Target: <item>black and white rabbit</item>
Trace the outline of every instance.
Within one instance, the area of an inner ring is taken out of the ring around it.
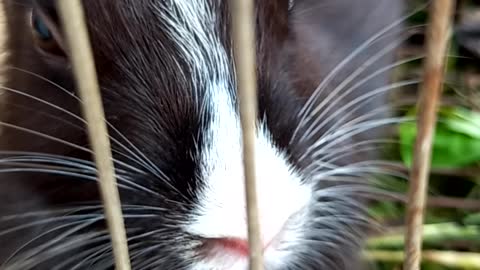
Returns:
[[[83,0],[110,132],[133,269],[235,270],[247,268],[247,237],[241,139],[232,44],[229,4],[227,0]],[[403,0],[256,0],[258,94],[257,153],[258,196],[266,269],[344,270],[360,269],[359,255],[365,233],[369,226],[363,195],[368,189],[369,161],[376,158],[376,151],[366,151],[368,143],[382,136],[382,120],[388,118],[386,91],[378,91],[389,84],[389,72],[376,72],[394,61],[394,48],[398,42]],[[5,80],[2,97],[0,155],[0,269],[113,269],[112,251],[99,197],[93,163],[63,34],[53,0],[1,0],[7,23],[6,49],[9,55],[2,67]]]

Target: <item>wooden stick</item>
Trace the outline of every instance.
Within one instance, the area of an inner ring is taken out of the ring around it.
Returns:
[[[438,196],[430,196],[426,202],[426,206],[430,208],[447,208],[467,210],[480,211],[480,200],[459,198],[454,197]],[[400,202],[406,204],[408,203],[408,197],[401,193],[396,193],[391,195],[375,195],[378,197],[374,198],[378,201],[385,201]]]
[[[94,153],[94,157],[97,167],[97,172],[99,180],[99,185],[102,197],[105,211],[106,219],[110,232],[115,259],[116,269],[123,270],[128,270],[131,268],[127,243],[126,232],[122,215],[121,204],[117,187],[113,162],[112,159],[111,150],[99,88],[96,72],[83,10],[80,0],[58,0],[57,2],[66,37],[74,73],[76,77],[76,81],[80,96],[83,101],[83,113],[87,123],[90,141]]]
[[[235,59],[238,78],[238,93],[242,126],[244,165],[246,197],[248,225],[248,232],[250,263],[250,269],[255,270],[259,270],[263,269],[263,248],[262,241],[260,237],[260,226],[258,218],[259,214],[257,204],[255,154],[256,121],[257,107],[257,88],[256,66],[255,25],[254,0],[232,0],[231,10],[232,14]]]
[[[477,253],[447,251],[446,251],[427,250],[421,255],[423,260],[444,266],[462,269],[480,270],[480,255]],[[383,251],[379,250],[377,251],[374,250],[365,252],[365,256],[367,260],[373,261],[377,261],[399,263],[405,258],[404,253],[400,251]]]
[[[469,250],[474,250],[478,247],[480,247],[480,238],[478,233],[480,226],[476,225],[462,225],[455,222],[446,222],[444,223],[425,224],[423,227],[423,243],[431,247],[434,246],[437,248],[457,246],[472,248]],[[405,242],[404,234],[405,230],[401,227],[390,227],[385,232],[375,235],[370,236],[367,241],[366,250],[395,250],[404,247]],[[480,253],[478,253],[479,259],[480,257]]]
[[[450,176],[455,177],[471,178],[475,178],[480,176],[480,167],[476,167],[472,166],[473,167],[451,168],[444,167],[432,168],[430,170],[430,175]],[[387,165],[382,165],[382,168],[395,170],[404,173],[409,173],[409,168],[402,163],[398,162],[391,162]],[[469,181],[471,180],[465,179],[459,179],[465,181]]]
[[[413,164],[410,179],[410,187],[408,197],[409,204],[407,208],[407,232],[405,236],[405,255],[404,270],[419,270],[420,265],[422,244],[422,226],[424,218],[424,213],[426,201],[426,194],[428,183],[428,177],[430,168],[432,144],[437,118],[437,109],[440,99],[442,88],[444,72],[445,60],[450,32],[450,26],[453,14],[454,6],[454,0],[436,0],[431,2],[430,21],[427,32],[427,44],[426,50],[427,56],[425,60],[423,84],[421,90],[421,95],[418,105],[419,111],[417,125],[419,130],[415,146]]]

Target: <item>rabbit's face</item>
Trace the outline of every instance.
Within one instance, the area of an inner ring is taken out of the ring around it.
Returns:
[[[228,0],[83,0],[110,132],[133,269],[247,269],[248,257],[242,146]],[[385,103],[381,93],[350,104],[357,98],[387,83],[387,74],[377,75],[359,86],[351,87],[361,79],[348,77],[368,59],[379,58],[365,70],[362,78],[393,60],[390,50],[378,55],[379,49],[391,44],[394,36],[373,41],[368,40],[390,26],[398,16],[399,4],[386,0],[351,1],[275,0],[256,0],[258,99],[258,112],[256,140],[256,163],[261,232],[267,269],[352,269],[368,221],[358,190],[364,190],[356,161],[369,160],[370,154],[356,152],[354,145],[368,137],[377,136],[372,127],[356,133],[354,120],[360,115],[366,115],[364,122],[384,115],[368,113]],[[26,235],[36,234],[36,241],[14,253],[25,242],[8,245],[0,258],[12,256],[7,264],[17,269],[109,269],[113,263],[111,250],[84,128],[61,27],[52,1],[7,1],[10,34],[8,46],[11,51],[8,87],[17,91],[8,91],[8,121],[24,128],[5,129],[1,150],[10,150],[17,158],[31,153],[30,163],[40,164],[40,168],[27,171],[27,165],[8,175],[21,184],[9,190],[21,190],[36,202],[31,209],[43,215],[30,215]],[[23,200],[12,198],[17,208],[5,207],[4,213],[17,216]],[[365,48],[352,55],[360,45]],[[14,33],[19,26],[22,34]]]

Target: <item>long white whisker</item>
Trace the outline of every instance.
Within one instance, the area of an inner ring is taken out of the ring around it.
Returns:
[[[329,134],[340,129],[344,129],[350,127],[354,124],[358,124],[365,120],[369,119],[371,115],[372,116],[382,112],[391,110],[391,109],[396,107],[400,107],[411,104],[411,101],[407,100],[406,101],[400,100],[401,101],[396,101],[394,105],[387,105],[379,107],[365,115],[362,115],[351,120],[347,122],[344,121],[354,115],[356,111],[361,105],[357,106],[358,107],[352,109],[347,113],[326,131],[324,133],[319,139],[323,138]],[[398,140],[384,139],[377,139],[373,140],[370,140],[358,142],[352,145],[349,145],[342,148],[328,149],[328,155],[323,157],[322,160],[328,159],[332,155],[345,151],[351,150],[351,149],[364,144],[377,143],[398,143]],[[320,144],[315,144],[310,146],[307,150],[308,154],[314,150],[318,151],[312,154],[312,158],[317,158],[322,152],[322,148]]]
[[[317,158],[321,154],[326,152],[332,154],[332,151],[328,146],[323,146],[323,142],[320,141],[328,136],[332,135],[330,134],[336,135],[340,134],[345,131],[354,131],[357,127],[361,126],[366,123],[370,123],[374,120],[369,120],[370,116],[372,116],[389,108],[388,106],[383,106],[376,109],[367,114],[358,117],[353,119],[348,122],[341,124],[341,127],[336,126],[331,128],[322,135],[318,140],[318,141],[308,148],[306,152],[302,157],[303,158],[310,154],[313,150],[317,151],[312,154],[312,158]],[[404,120],[400,120],[395,124],[410,121],[409,117]],[[356,146],[354,145],[349,145],[348,148],[350,149]],[[339,148],[336,148],[333,152],[334,153]],[[343,119],[339,120],[342,121]],[[347,135],[348,133],[344,134]]]
[[[419,57],[414,57],[399,61],[392,64],[386,66],[367,76],[346,90],[342,92],[339,97],[339,92],[352,80],[357,76],[353,77],[351,76],[356,74],[352,72],[352,75],[343,82],[346,84],[342,84],[335,88],[329,96],[318,106],[311,113],[310,118],[317,114],[322,109],[322,113],[318,116],[315,116],[315,119],[311,126],[305,133],[312,133],[311,131],[313,128],[320,129],[328,123],[336,116],[345,111],[345,107],[340,110],[337,110],[332,114],[325,120],[322,119],[332,108],[346,96],[376,76],[380,74],[404,64],[417,60],[422,59],[423,55]],[[319,121],[323,121],[321,125],[317,125]],[[330,102],[332,98],[335,98],[336,101]],[[323,108],[323,107],[328,104],[327,108]],[[305,137],[302,137],[301,141]]]
[[[360,96],[354,99],[343,106],[337,111],[332,115],[339,115],[339,113],[351,108],[353,106],[357,105],[361,102],[380,94],[396,89],[407,86],[412,85],[418,84],[420,82],[417,80],[407,80],[409,81],[398,82],[393,84],[378,88],[374,90]],[[324,123],[316,127],[310,132],[303,135],[301,139],[302,141],[311,136],[311,134],[315,134],[319,132],[322,126],[323,127],[325,123]],[[334,116],[329,116],[332,117]]]
[[[0,164],[7,163],[11,165],[17,163],[21,165],[24,164],[34,166],[42,166],[45,168],[51,167],[54,168],[58,168],[58,165],[63,165],[63,167],[59,167],[66,170],[70,170],[81,171],[91,173],[96,173],[96,169],[93,164],[85,164],[74,162],[76,161],[65,160],[61,158],[56,158],[37,156],[13,156],[15,157],[0,158]],[[121,175],[124,174],[128,174],[128,172],[117,168],[116,172]]]
[[[95,232],[97,233],[92,233],[80,235],[75,237],[71,240],[62,244],[56,246],[27,260],[19,260],[16,265],[12,265],[12,269],[35,269],[34,267],[53,258],[70,251],[72,251],[83,246],[105,241],[109,240],[109,235],[105,232]]]
[[[87,222],[84,220],[76,221],[58,226],[40,234],[24,244],[14,252],[9,257],[2,265],[2,267],[9,263],[12,259],[29,245],[35,241],[42,238],[47,235],[60,230],[68,227],[75,226],[75,227],[65,232],[39,247],[35,249],[30,251],[28,256],[23,258],[26,259],[29,257],[33,256],[39,252],[43,249],[47,249],[48,247],[53,245],[59,242],[69,236],[95,223],[101,219],[95,219],[91,220],[87,220]],[[74,225],[80,224],[78,227]]]
[[[313,104],[322,89],[336,76],[339,71],[353,59],[363,51],[369,47],[372,43],[383,35],[387,33],[392,29],[405,21],[410,17],[419,11],[425,8],[428,5],[423,5],[421,8],[417,9],[395,21],[381,30],[371,37],[364,42],[343,60],[331,71],[328,74],[323,80],[321,84],[317,88],[309,98],[302,109],[299,113],[300,119],[300,123],[304,122],[306,117],[305,112],[308,111]],[[295,139],[298,129],[293,132],[292,140]]]
[[[398,177],[404,177],[404,174],[398,172],[392,169],[387,169],[385,164],[391,164],[391,163],[379,160],[375,161],[368,161],[355,163],[351,165],[345,166],[338,166],[327,171],[320,171],[312,176],[311,175],[311,180],[315,181],[321,181],[327,179],[328,177],[342,175],[347,176],[351,176],[356,177],[359,173],[363,173],[374,174],[381,173],[384,175],[390,175]]]
[[[365,121],[358,124],[353,124],[363,119],[368,119],[370,116],[375,114],[369,113],[369,114],[358,117],[347,123],[342,125],[343,127],[330,132],[331,129],[326,133],[321,136],[318,140],[306,150],[299,159],[303,160],[310,154],[313,149],[317,149],[333,137],[334,139],[330,144],[337,142],[341,142],[342,140],[346,139],[346,135],[351,135],[356,134],[384,125],[397,123],[405,120],[409,118],[393,118]],[[405,85],[410,85],[414,83],[410,82],[404,82],[402,83],[394,84],[389,86],[380,88],[367,94],[363,95],[347,104],[345,107],[350,107],[354,105],[363,99],[367,99],[371,96],[373,96],[379,92],[387,91],[392,89],[396,87],[401,87]],[[307,134],[303,135],[309,137],[313,135]],[[316,128],[313,132],[320,132]],[[358,128],[359,124],[363,128],[361,129]],[[324,150],[329,148],[324,146]],[[347,133],[355,131],[355,133]],[[374,110],[374,113],[379,113]],[[341,138],[337,138],[338,135]]]
[[[365,141],[367,145],[360,146],[360,144],[356,144],[356,146],[349,147],[345,147],[337,149],[330,151],[325,151],[329,153],[319,160],[319,161],[327,163],[333,163],[338,160],[341,160],[346,157],[368,151],[377,150],[383,146],[377,145],[372,145],[370,144],[391,143],[398,143],[398,141],[390,140],[392,141],[384,140],[369,140]],[[317,157],[322,154],[320,150],[312,155]]]
[[[72,270],[78,269],[78,267],[80,267],[85,263],[94,258],[100,254],[101,254],[112,249],[111,244],[109,243],[105,243],[107,244],[100,245],[96,247],[88,249],[74,256],[53,268],[52,270],[61,270],[65,269],[68,265],[75,261],[79,259],[84,258],[84,259],[77,263],[69,269]]]
[[[79,215],[71,216],[66,216],[49,218],[32,222],[25,224],[20,225],[14,228],[9,229],[1,231],[0,232],[0,237],[15,232],[32,227],[43,225],[55,222],[75,220],[77,220],[81,218],[87,219],[88,218],[96,218],[103,217],[103,214],[83,214]]]
[[[0,89],[14,93],[29,98],[46,105],[51,107],[68,115],[74,118],[82,123],[86,125],[87,124],[85,120],[77,115],[61,107],[49,102],[18,90],[6,87],[0,87]],[[123,156],[143,166],[142,162],[136,160],[125,154],[124,153],[113,150],[113,151],[118,153],[118,154]],[[118,143],[116,139],[110,136],[111,140]],[[85,130],[79,126],[75,125],[76,127],[81,129]],[[135,170],[139,171],[138,169]]]
[[[33,135],[62,144],[88,153],[93,154],[93,152],[89,149],[85,147],[75,144],[65,140],[40,132],[26,128],[13,124],[8,123],[3,121],[0,121],[0,126],[4,126],[5,127],[10,128]],[[121,161],[114,159],[114,162],[128,168],[135,168]]]
[[[69,269],[73,270],[77,269],[94,258],[99,257],[103,254],[108,253],[106,252],[111,252],[112,248],[110,243],[106,243],[106,244],[98,246],[97,248],[90,249],[77,255],[54,268],[55,269],[60,270],[64,268],[61,266],[66,266],[72,262],[81,258],[85,257],[81,261],[77,263]],[[129,248],[131,249],[135,248],[139,244],[129,244]],[[95,261],[91,261],[90,264],[90,268],[95,262]],[[85,255],[89,255],[86,258]],[[126,240],[129,241],[130,238]],[[133,258],[130,259],[133,261]]]
[[[52,120],[63,123],[64,124],[80,131],[86,130],[82,127],[72,122],[65,119],[49,113],[33,109],[33,108],[17,104],[8,103],[4,103],[7,104],[12,107],[19,108],[25,111],[29,111],[37,115],[42,115]]]
[[[129,149],[123,144],[114,138],[110,136],[111,140],[116,143],[131,155],[137,159],[137,160],[132,159],[133,162],[138,162],[147,169],[160,179],[167,183],[170,187],[174,189],[168,176],[166,175],[150,160],[129,140],[117,129],[108,121],[104,119],[107,125],[113,130],[134,149],[142,157],[140,157]],[[78,97],[63,87],[48,79],[44,77],[29,71],[20,68],[10,67],[10,68],[29,74],[47,82],[56,87],[61,91],[66,93],[75,99],[81,104],[84,102]],[[86,121],[80,118],[83,123]],[[181,195],[181,194],[177,189],[177,193]],[[40,102],[42,100],[37,98]],[[130,159],[131,157],[125,156]],[[76,118],[73,114],[72,116]]]
[[[412,105],[412,102],[409,100],[401,100],[392,105],[381,106],[373,110],[368,113],[352,119],[346,122],[345,121],[354,116],[357,111],[362,107],[367,100],[365,100],[360,102],[354,107],[349,110],[334,124],[326,131],[325,130],[324,134],[328,134],[336,130],[350,126],[356,124],[361,123],[362,121],[370,119],[370,117],[374,116],[378,114],[384,113],[396,108],[401,107],[408,105]],[[343,110],[343,107],[339,109],[339,110]],[[356,104],[351,104],[354,105]]]
[[[404,42],[403,38],[401,41],[397,41],[393,43],[381,50],[358,68],[353,72],[335,88],[330,92],[326,98],[322,100],[320,104],[310,111],[308,115],[303,122],[301,121],[298,125],[304,125],[310,122],[313,117],[315,117],[315,121],[305,133],[309,133],[311,129],[317,125],[318,121],[321,121],[325,114],[329,113],[331,109],[341,101],[345,97],[362,85],[381,73],[386,71],[397,66],[397,63],[388,66],[379,70],[368,76],[353,86],[346,90],[342,91],[349,83],[360,75],[368,67],[374,63],[386,54]],[[319,116],[316,115],[322,110]],[[405,61],[401,61],[399,63],[401,64]],[[335,99],[332,103],[332,101],[335,97]]]
[[[31,168],[11,168],[7,169],[0,169],[0,173],[18,173],[33,172],[38,173],[53,174],[66,176],[84,179],[97,182],[98,180],[96,176],[89,176],[82,174],[75,173],[62,171],[58,170],[45,169]],[[121,188],[128,190],[132,190],[133,192],[133,189],[127,186],[118,183],[118,187]]]
[[[63,156],[49,155],[45,155],[45,157],[41,154],[34,154],[34,156],[20,156],[4,158],[0,158],[0,165],[19,166],[29,166],[28,169],[40,168],[43,169],[56,169],[65,172],[88,173],[96,175],[97,171],[92,162],[72,158],[68,159],[63,158]],[[118,180],[131,186],[156,196],[160,194],[129,179],[127,172],[120,169],[116,169],[117,177]],[[62,167],[47,165],[46,164],[65,165],[69,167]],[[0,151],[0,155],[5,154],[5,151]],[[15,153],[15,151],[6,151],[10,153]],[[25,152],[30,154],[33,152]]]
[[[329,149],[329,147],[333,147],[334,145],[339,143],[346,139],[347,137],[359,134],[366,131],[371,129],[376,128],[387,125],[400,123],[409,121],[413,121],[415,119],[412,117],[392,117],[394,118],[389,118],[377,120],[367,121],[359,123],[360,124],[353,125],[347,128],[341,129],[329,135],[322,139],[323,140],[327,141],[331,138],[335,138],[334,140],[330,141],[330,143],[324,146],[323,149]]]

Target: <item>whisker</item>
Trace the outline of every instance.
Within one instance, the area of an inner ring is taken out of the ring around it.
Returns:
[[[309,98],[299,113],[300,119],[300,123],[304,122],[306,117],[305,112],[310,110],[313,104],[320,92],[337,74],[340,70],[346,66],[349,62],[366,49],[376,40],[387,33],[389,33],[394,27],[398,26],[419,11],[424,9],[427,5],[425,4],[390,24],[372,36],[364,42],[351,53],[346,57],[331,71],[328,74]],[[298,129],[296,129],[293,134],[292,139],[295,139]]]
[[[92,162],[73,158],[68,158],[56,155],[44,155],[40,153],[32,156],[23,156],[17,155],[16,157],[4,158],[0,158],[0,165],[8,163],[7,165],[16,165],[23,166],[21,165],[29,166],[29,168],[53,168],[60,169],[63,171],[71,171],[81,173],[85,173],[96,174],[97,171]],[[129,179],[127,171],[116,168],[117,179],[121,182],[128,184],[142,191],[155,195],[159,195],[158,193]],[[45,163],[49,164],[64,165],[69,166],[70,168],[54,166],[46,166]],[[23,153],[16,151],[0,151],[0,155],[8,153]],[[32,154],[34,152],[23,152]],[[29,162],[37,162],[35,163],[27,163]]]
[[[84,258],[69,269],[73,270],[77,269],[86,263],[90,263],[87,269],[90,269],[95,263],[95,262],[99,260],[104,256],[111,253],[112,252],[112,248],[109,242],[105,244],[100,246],[94,249],[87,250],[87,251],[72,258],[64,263],[65,266],[76,260],[80,259],[84,257],[86,258]],[[129,244],[129,249],[133,249],[142,244],[140,243],[136,243],[138,244]],[[59,270],[64,268],[58,266],[58,267],[54,269],[57,269]],[[133,259],[131,255],[131,260],[133,263]],[[126,241],[130,241],[131,237]],[[89,255],[87,256],[85,257],[85,255]],[[127,231],[128,233],[128,228]],[[112,259],[113,261],[113,256]]]
[[[336,116],[343,113],[344,115],[341,119],[337,120],[335,124],[324,133],[327,134],[334,130],[338,129],[339,125],[346,126],[359,120],[361,117],[354,119],[350,122],[344,124],[344,120],[348,119],[350,116],[354,115],[357,110],[369,100],[367,99],[360,102],[354,100],[349,104],[347,104],[339,109],[337,109],[334,113],[329,115],[328,119],[322,120],[322,124],[316,123],[319,122],[321,117],[318,117],[315,123],[312,124],[312,127],[316,127],[314,131],[309,132],[314,134],[323,127],[331,121],[333,121]],[[412,105],[410,101],[407,100],[403,102],[396,102],[393,106],[391,105],[383,106],[375,110],[367,115],[374,115],[377,113],[386,112],[393,108],[399,106]],[[402,61],[398,62],[376,72],[370,76],[366,77],[365,79],[358,83],[350,89],[353,89],[369,79],[374,76],[379,72],[384,72],[382,71],[398,64],[402,64],[414,60],[420,59],[422,57],[415,57]],[[351,109],[350,107],[356,103],[358,102],[357,106]],[[348,108],[348,111],[345,115],[345,112]],[[369,118],[365,116],[364,118]]]
[[[77,212],[85,211],[90,210],[101,210],[103,206],[99,205],[95,206],[91,206],[73,207],[69,207],[65,208],[63,207],[60,209],[55,208],[54,210],[43,210],[37,211],[23,212],[20,214],[9,215],[3,216],[0,217],[0,223],[9,221],[17,219],[25,219],[37,216],[44,216],[48,214],[53,215],[63,214],[67,216],[72,215]]]
[[[335,88],[314,108],[309,113],[305,120],[300,122],[299,127],[301,127],[312,120],[315,117],[314,121],[307,130],[306,133],[310,133],[311,129],[317,126],[318,122],[323,121],[323,117],[330,112],[332,108],[355,90],[376,76],[400,65],[406,61],[401,61],[387,66],[371,74],[353,86],[344,91],[341,91],[371,65],[377,61],[387,53],[394,49],[404,42],[404,39],[393,43],[381,50],[372,57],[353,72]],[[413,61],[417,58],[413,58],[405,63]],[[321,111],[320,116],[316,115]],[[300,140],[301,142],[304,138],[303,136]],[[327,124],[324,122],[321,126]],[[337,115],[337,111],[333,114]]]
[[[47,134],[30,129],[19,126],[14,124],[8,123],[4,121],[0,121],[0,126],[2,126],[13,129],[33,135],[62,144],[88,153],[93,154],[93,152],[89,149],[79,145],[70,142]],[[131,166],[127,164],[117,160],[114,160],[115,162],[120,164],[126,167],[131,168]]]
[[[96,173],[96,168],[92,165],[88,165],[84,164],[56,158],[43,157],[35,156],[15,156],[17,157],[0,158],[0,165],[3,164],[8,163],[8,165],[27,165],[32,167],[55,168],[62,168],[65,170],[74,170],[80,172]],[[121,175],[122,174],[129,174],[125,171],[117,168],[116,172]],[[60,167],[57,165],[62,165],[65,167]]]
[[[61,270],[66,269],[66,267],[77,260],[84,258],[84,259],[72,266],[67,269],[73,270],[77,269],[97,256],[112,249],[110,244],[106,242],[106,244],[99,245],[96,247],[90,248],[85,251],[81,252],[60,264],[59,264],[54,268],[51,270]],[[86,268],[89,269],[91,268]]]
[[[94,169],[91,167],[83,165],[78,165],[70,163],[65,164],[61,161],[39,159],[39,158],[12,157],[11,157],[9,158],[0,158],[0,165],[13,166],[26,166],[29,168],[36,168],[57,169],[61,169],[65,171],[70,171],[88,173],[94,172]],[[64,166],[58,166],[60,165],[66,165]]]
[[[86,125],[87,124],[85,120],[77,115],[52,103],[48,102],[44,100],[18,90],[6,87],[0,87],[0,89],[14,93],[29,98],[46,105],[51,107],[68,115],[74,118],[82,123]],[[133,161],[138,163],[138,161],[132,158],[121,152],[116,151],[118,154],[123,156]],[[77,128],[83,130],[85,129],[77,125],[76,125],[69,123],[73,125]],[[114,141],[116,141],[116,139],[111,137],[109,138],[113,140]],[[141,163],[138,164],[142,165]]]
[[[55,217],[49,218],[32,222],[25,224],[20,225],[14,228],[9,229],[1,231],[0,232],[0,237],[25,229],[32,227],[49,224],[49,223],[58,222],[68,221],[72,220],[74,221],[83,218],[83,219],[92,218],[90,219],[96,218],[103,217],[103,214],[82,214],[80,215],[71,216]]]
[[[65,93],[69,95],[78,100],[81,100],[72,92],[71,92],[64,88],[60,85],[49,79],[36,73],[22,68],[11,66],[6,66],[5,68],[19,71],[21,72],[35,77],[52,85],[61,90]]]
[[[414,57],[399,61],[392,64],[386,66],[378,70],[359,81],[354,85],[344,91],[339,95],[339,93],[348,83],[356,77],[351,77],[346,79],[346,84],[340,85],[332,91],[326,99],[310,113],[310,118],[317,114],[320,110],[322,110],[321,114],[315,117],[314,122],[310,125],[311,127],[304,133],[312,133],[312,128],[320,129],[331,121],[335,117],[348,108],[342,108],[329,115],[324,121],[323,117],[337,104],[345,97],[352,92],[372,79],[380,74],[407,63],[421,59],[425,56],[420,56],[418,57]],[[336,98],[333,102],[329,102],[332,98]],[[323,108],[323,107],[328,104],[327,108]],[[323,122],[319,125],[320,120]],[[368,101],[368,99],[363,102],[364,103]],[[303,136],[300,141],[305,138]],[[306,122],[311,121],[307,119]],[[352,73],[353,76],[356,73]]]
[[[12,266],[13,269],[35,269],[36,266],[42,263],[66,253],[74,250],[81,247],[109,240],[110,236],[105,232],[98,232],[94,233],[83,234],[78,236],[72,237],[72,239],[67,242],[58,245],[46,251],[26,260],[22,259]]]
[[[405,80],[407,81],[402,81],[378,88],[360,96],[349,102],[333,114],[337,115],[341,112],[343,112],[353,106],[358,105],[359,102],[367,100],[380,94],[386,92],[403,87],[417,84],[420,82],[417,80]],[[318,132],[324,124],[322,124],[316,127],[310,132],[304,134],[301,138],[301,142],[307,139]],[[318,140],[322,142],[322,139]]]
[[[380,160],[367,160],[369,161],[364,161],[353,163],[349,165],[345,166],[332,166],[329,170],[323,171],[317,168],[317,173],[310,177],[315,182],[325,180],[329,177],[340,175],[358,176],[359,173],[381,173],[385,175],[389,174],[400,178],[405,175],[385,165],[391,165],[391,162]]]
[[[97,172],[95,168],[84,169],[69,168],[54,166],[49,166],[42,164],[37,163],[33,163],[21,162],[23,160],[15,160],[18,162],[5,161],[0,159],[0,165],[6,165],[11,166],[7,169],[0,169],[0,172],[7,173],[18,172],[22,172],[23,169],[28,170],[38,170],[37,172],[49,173],[60,175],[64,175],[77,176],[84,175],[82,178],[98,182],[98,179],[96,175]],[[136,183],[130,180],[128,176],[122,176],[121,173],[117,172],[116,177],[120,184],[117,184],[117,186],[125,189],[132,190],[135,188],[139,191],[143,191],[155,195],[160,195],[154,191]],[[120,183],[128,184],[130,186],[123,185]],[[88,176],[86,173],[92,174]],[[20,167],[13,167],[18,166]]]
[[[332,138],[335,140],[332,140],[322,148],[325,150],[335,146],[343,141],[349,137],[356,135],[369,130],[383,126],[405,122],[410,121],[414,121],[414,117],[391,117],[393,118],[388,118],[377,120],[371,120],[363,122],[343,128],[339,129],[339,130],[328,135],[320,140],[327,141]]]
[[[0,169],[0,173],[31,173],[33,172],[41,174],[41,173],[48,174],[52,174],[77,178],[98,182],[97,176],[90,176],[78,173],[70,172],[62,170],[56,169],[43,169],[35,168],[15,167],[11,167],[13,168],[4,169]],[[120,184],[117,184],[118,187],[127,190],[129,190],[134,191],[131,187]],[[119,178],[120,180],[123,178]]]
[[[361,152],[366,151],[377,149],[382,146],[379,145],[394,144],[399,143],[399,141],[394,139],[373,139],[367,140],[357,142],[350,145],[330,150],[327,155],[322,156],[319,161],[323,162],[327,162],[331,161],[331,158],[335,158],[338,154],[339,155],[346,153],[346,152],[351,153],[357,153],[357,151]],[[323,149],[319,148],[318,151],[313,153],[312,156],[315,159],[321,154]]]
[[[60,122],[72,128],[76,129],[80,131],[84,131],[85,130],[82,126],[77,125],[72,122],[65,119],[52,114],[37,110],[33,109],[30,107],[25,106],[17,104],[8,103],[3,101],[0,101],[0,103],[13,107],[18,108],[22,110],[31,112],[37,115],[41,115],[45,116],[45,117],[55,121]]]
[[[365,115],[360,116],[338,126],[334,126],[324,133],[313,145],[309,146],[305,155],[310,154],[312,158],[317,158],[321,154],[326,152],[330,155],[336,153],[341,149],[346,149],[348,150],[354,148],[358,144],[364,144],[364,141],[360,142],[341,148],[330,149],[330,148],[325,146],[321,147],[324,142],[318,142],[331,134],[337,135],[337,133],[341,133],[343,130],[347,129],[355,130],[355,127],[360,126],[366,123],[370,123],[367,121],[363,121],[369,119],[371,115],[374,115],[390,108],[389,106],[383,106],[377,109],[376,109]],[[414,120],[411,118],[405,117],[402,121],[402,119],[393,124],[405,123]],[[386,141],[390,141],[392,143],[391,139],[376,139],[376,141],[383,141],[387,143]],[[343,118],[339,120],[343,122]],[[366,141],[372,141],[371,139]],[[368,120],[371,122],[372,120]],[[312,151],[316,151],[312,153]]]
[[[12,124],[0,121],[0,126],[2,126],[14,129],[34,135],[66,145],[92,154],[93,152],[89,149],[61,139],[40,132],[25,128]],[[78,177],[84,177],[84,178],[97,181],[95,177],[91,177],[83,176],[75,174],[65,174],[65,172],[57,172],[60,174],[68,175]],[[30,169],[29,170],[25,169],[25,171],[51,173],[55,173],[57,171],[47,170],[37,170],[37,171]],[[0,172],[22,172],[18,168],[16,169],[9,169],[11,170],[6,169],[0,170]],[[117,163],[129,168],[133,168],[131,166],[118,160],[113,160]],[[170,187],[179,194],[181,193],[169,183]],[[153,192],[152,190],[148,192]]]
[[[171,179],[150,160],[129,140],[117,129],[111,124],[108,120],[104,119],[107,125],[114,131],[134,149],[141,157],[140,157],[129,149],[123,144],[114,138],[110,136],[112,142],[116,143],[128,153],[133,156],[136,160],[119,152],[117,153],[121,154],[135,162],[137,162],[143,166],[156,176],[159,179],[165,182],[171,189],[176,191],[179,195],[184,197],[186,199],[183,194],[177,190],[171,183]],[[10,67],[10,68],[29,74],[46,82],[56,87],[60,90],[66,93],[75,99],[81,104],[84,102],[78,97],[63,87],[48,79],[44,77],[29,71],[20,68]],[[85,120],[65,110],[61,110],[72,116],[85,123]],[[41,99],[36,98],[36,100],[45,104]]]
[[[387,113],[394,109],[399,110],[404,107],[409,105],[413,105],[410,100],[406,99],[407,100],[400,100],[395,102],[395,104],[381,106],[372,110],[368,113],[349,120],[348,122],[344,122],[353,116],[355,116],[355,114],[364,104],[367,101],[365,100],[361,102],[354,107],[350,109],[335,123],[327,130],[324,134],[330,133],[337,129],[349,126],[349,125],[361,123],[361,121],[368,120],[372,116],[374,116],[378,114]],[[343,111],[343,108],[338,109]]]
[[[101,219],[94,219],[87,222],[84,220],[76,221],[58,226],[54,228],[50,229],[46,232],[44,232],[30,240],[24,244],[10,255],[1,266],[3,267],[9,263],[10,261],[27,247],[34,242],[52,233],[60,230],[65,228],[80,224],[80,225],[73,228],[51,240],[43,245],[42,249],[46,249],[51,246],[59,242],[63,239],[91,225],[100,220]],[[29,256],[35,256],[35,253],[41,252],[41,250],[35,251],[33,250],[31,251],[33,254]],[[27,259],[28,257],[24,258]]]

